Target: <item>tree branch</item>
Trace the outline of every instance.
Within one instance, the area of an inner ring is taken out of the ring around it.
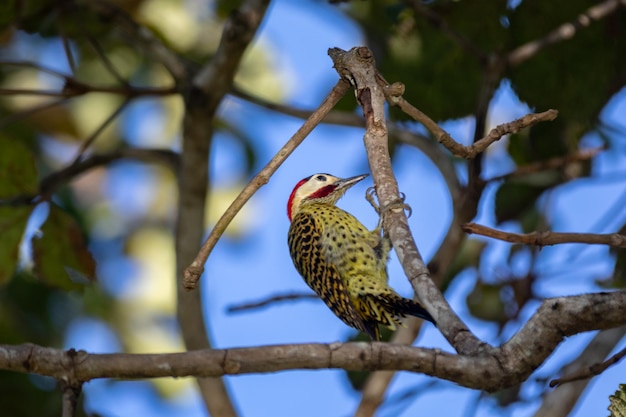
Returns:
[[[346,79],[354,86],[357,100],[362,105],[366,123],[366,131],[364,137],[364,142],[380,206],[385,207],[399,199],[398,186],[392,168],[388,148],[388,141],[384,107],[385,96],[379,82],[382,77],[376,69],[372,52],[367,47],[358,47],[346,52],[338,48],[330,48],[329,54],[340,77]],[[483,345],[467,328],[453,311],[431,279],[410,231],[406,215],[403,210],[391,210],[384,220],[384,228],[390,237],[401,264],[416,294],[436,320],[438,328],[459,353],[478,352]]]
[[[508,66],[514,67],[522,63],[531,58],[544,49],[559,42],[567,40],[573,37],[579,29],[589,26],[592,22],[597,21],[608,16],[620,7],[626,6],[626,1],[622,0],[605,0],[604,2],[594,5],[588,9],[571,22],[564,23],[541,39],[537,39],[520,46],[508,53],[505,59]]]
[[[473,159],[486,150],[490,145],[508,134],[516,133],[524,128],[529,127],[541,122],[554,120],[558,115],[558,111],[552,109],[541,113],[529,114],[519,119],[498,126],[494,128],[484,137],[478,140],[471,145],[467,146],[461,144],[455,140],[433,120],[403,98],[404,87],[399,83],[394,83],[383,89],[390,104],[397,106],[404,112],[415,120],[423,124],[435,137],[435,138],[455,156],[467,159]]]
[[[168,166],[175,171],[179,163],[179,155],[173,151],[162,149],[120,148],[108,153],[96,154],[77,162],[50,174],[41,180],[39,186],[39,193],[36,195],[22,195],[6,200],[0,200],[0,205],[12,205],[31,204],[38,199],[48,199],[58,188],[74,179],[93,168],[106,165],[114,161],[122,159],[132,159],[147,162],[160,163]]]
[[[389,135],[401,143],[411,146],[423,152],[437,167],[441,173],[452,195],[460,191],[460,187],[454,165],[447,155],[441,151],[440,147],[433,142],[427,137],[418,133],[413,132],[396,125],[388,125]],[[231,94],[258,106],[287,115],[303,119],[310,117],[312,111],[270,102],[261,98],[253,96],[236,88],[232,88]],[[365,127],[365,122],[363,118],[352,112],[334,110],[327,113],[320,123],[345,126],[360,127]]]
[[[514,171],[487,179],[485,182],[490,182],[502,180],[510,178],[523,176],[552,169],[556,169],[565,167],[570,164],[589,160],[605,150],[606,150],[606,146],[600,146],[600,147],[589,149],[584,149],[568,155],[556,157],[545,160],[527,164],[517,167]]]
[[[607,245],[619,248],[626,248],[626,236],[618,233],[608,234],[578,233],[564,233],[548,231],[523,234],[512,233],[498,230],[474,223],[467,223],[461,226],[465,232],[471,234],[476,234],[489,237],[496,239],[513,243],[518,243],[543,247],[557,244],[572,243],[597,244]]]
[[[564,370],[569,373],[560,378],[550,381],[550,387],[557,387],[567,383],[591,378],[600,374],[610,367],[617,363],[626,356],[626,347],[607,360],[600,363],[585,365],[592,361],[584,355],[593,353],[593,360],[600,360],[605,357],[622,338],[626,332],[626,328],[616,328],[599,333],[589,345],[585,351],[575,362],[575,370],[569,369]],[[600,351],[599,346],[606,347]],[[601,354],[607,351],[604,355]]]
[[[577,380],[576,382],[561,385],[547,394],[544,398],[540,407],[533,416],[536,417],[567,417],[580,399],[590,380],[578,380],[584,378],[589,378],[600,373],[586,373],[598,364],[594,365],[593,364],[605,358],[623,337],[626,331],[626,326],[602,331],[598,333],[579,356],[564,368],[563,372],[572,376],[578,376],[574,378],[568,377],[557,380],[559,383]],[[553,386],[554,381],[552,381],[549,386]]]
[[[78,399],[82,390],[82,383],[71,384],[64,381],[61,383],[62,389],[62,417],[75,417],[76,413]]]
[[[452,197],[455,214],[445,238],[440,247],[428,266],[434,281],[441,286],[445,270],[441,265],[449,265],[456,253],[465,236],[457,225],[470,221],[474,214],[460,214],[469,212],[473,212],[470,204],[459,204],[463,191],[458,181],[456,170],[452,161],[435,142],[419,134],[414,133],[395,125],[389,125],[389,135],[401,143],[411,146],[421,151],[431,160],[441,173]],[[382,402],[384,391],[395,373],[391,371],[378,371],[371,374],[368,378],[362,390],[363,398],[354,416],[371,416]],[[261,107],[284,114],[300,118],[310,117],[311,111],[269,102],[234,88],[231,94]],[[352,112],[330,111],[323,119],[322,123],[361,127],[365,126],[364,120]],[[400,327],[392,337],[391,343],[411,344],[416,337],[423,321],[408,318],[405,323],[408,327]],[[258,305],[265,306],[267,302],[282,301],[282,298],[262,300]],[[239,312],[239,308],[257,308],[257,302],[249,305],[235,306]],[[232,306],[229,311],[234,311]]]
[[[189,74],[186,62],[177,54],[166,46],[149,30],[145,27],[139,24],[121,8],[112,2],[100,0],[95,0],[84,3],[90,8],[104,18],[114,20],[115,26],[120,28],[128,34],[127,39],[139,45],[140,49],[148,52],[152,57],[163,65],[173,78],[176,84],[183,83]]]
[[[133,86],[129,84],[124,80],[118,80],[123,86],[101,86],[95,85],[78,80],[75,76],[66,74],[62,72],[49,68],[37,63],[28,61],[10,61],[0,60],[0,66],[10,66],[34,69],[41,72],[46,73],[64,80],[63,88],[58,91],[54,91],[38,89],[0,88],[0,95],[32,95],[71,98],[94,92],[101,93],[108,93],[123,96],[129,100],[137,97],[166,96],[180,93],[180,89],[176,86],[166,87],[143,87]],[[116,78],[120,76],[115,73]]]
[[[191,263],[203,239],[206,209],[205,204],[209,186],[209,157],[217,110],[224,97],[231,87],[238,67],[245,51],[253,39],[265,14],[269,0],[245,0],[238,9],[232,11],[224,26],[218,49],[209,62],[189,79],[177,80],[185,89],[184,100],[185,108],[181,160],[178,182],[179,193],[176,235],[176,245],[177,311],[177,316],[185,346],[189,350],[211,348],[210,332],[203,314],[203,302],[199,291],[189,292],[185,290],[185,267]],[[207,377],[197,379],[203,400],[210,415],[224,417],[235,417],[237,414],[224,381],[220,378]]]
[[[320,105],[298,130],[267,164],[246,186],[232,203],[214,226],[195,259],[185,271],[184,287],[189,290],[194,289],[204,269],[204,265],[215,245],[232,220],[243,206],[259,188],[268,182],[271,176],[286,159],[318,124],[324,117],[345,94],[349,88],[349,84],[344,81],[340,80]]]
[[[256,309],[262,308],[275,303],[287,301],[302,300],[306,299],[319,300],[319,296],[313,293],[308,292],[306,293],[293,293],[276,295],[271,297],[266,298],[257,302],[251,302],[243,304],[232,305],[227,308],[227,311],[230,313],[239,312]]]
[[[388,343],[354,343],[283,345],[227,349],[205,349],[180,353],[160,354],[93,354],[42,347],[30,344],[18,345],[0,345],[0,369],[18,372],[39,374],[62,380],[72,377],[77,381],[86,382],[96,378],[109,378],[204,377],[272,372],[295,369],[398,370],[417,372],[452,381],[466,387],[492,392],[521,383],[541,364],[566,337],[586,331],[611,328],[626,325],[626,316],[622,313],[626,307],[626,290],[547,299],[522,329],[503,345],[477,355],[460,355],[443,352],[438,349],[428,349]]]

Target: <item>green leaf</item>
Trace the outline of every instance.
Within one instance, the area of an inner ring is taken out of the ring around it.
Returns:
[[[58,206],[51,205],[48,218],[41,229],[43,237],[33,241],[35,271],[40,280],[48,284],[68,290],[82,288],[84,284],[74,278],[80,276],[93,280],[95,276],[95,261],[87,248],[85,239],[75,219],[65,212]]]
[[[626,417],[626,384],[620,384],[619,389],[615,393],[609,397],[610,403],[608,410],[611,412],[610,417]]]
[[[0,240],[0,285],[4,284],[10,280],[15,272],[19,261],[19,248],[28,220],[33,209],[33,206],[21,206],[17,207],[0,207],[0,236],[3,236]]]
[[[0,136],[0,200],[5,199],[10,200],[23,195],[33,195],[37,193],[38,187],[37,171],[32,153],[19,141]],[[19,260],[19,247],[29,217],[33,209],[33,206],[6,206],[0,208],[0,249],[0,284],[4,284],[11,278],[15,271]]]
[[[10,199],[22,195],[29,195],[36,194],[38,190],[38,176],[34,158],[29,149],[18,140],[0,136],[0,199]]]

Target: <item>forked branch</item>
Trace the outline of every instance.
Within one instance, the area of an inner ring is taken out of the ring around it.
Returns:
[[[216,223],[192,264],[185,269],[183,286],[188,290],[195,289],[198,281],[204,269],[204,265],[215,245],[230,223],[243,206],[261,186],[266,184],[271,176],[286,159],[319,123],[324,117],[345,94],[349,88],[349,84],[343,80],[340,80],[320,105],[297,131],[258,174],[249,182]]]

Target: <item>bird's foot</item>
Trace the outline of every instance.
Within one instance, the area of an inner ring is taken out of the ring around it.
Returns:
[[[374,186],[370,187],[366,190],[366,199],[372,206],[378,215],[379,213],[380,215],[380,208],[379,204],[375,201],[376,191]]]
[[[374,198],[376,192],[374,187],[369,187],[366,192],[366,199],[372,206],[379,215],[379,221],[376,230],[382,230],[383,225],[385,216],[392,210],[400,209],[408,211],[408,217],[412,216],[412,208],[407,204],[405,202],[406,195],[401,192],[399,198],[393,200],[388,204],[381,208],[376,202]]]
[[[400,197],[392,201],[387,205],[383,208],[382,213],[383,216],[391,210],[400,209],[406,210],[408,213],[407,217],[411,217],[412,213],[412,209],[409,204],[405,203],[406,195],[400,191]]]

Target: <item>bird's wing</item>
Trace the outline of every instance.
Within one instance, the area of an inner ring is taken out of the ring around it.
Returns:
[[[313,216],[303,213],[298,213],[294,218],[291,225],[288,242],[291,256],[298,271],[309,285],[320,297],[333,312],[337,316],[347,324],[369,335],[373,338],[377,336],[361,319],[350,299],[348,292],[335,265],[328,262],[323,254],[323,247],[320,236],[320,229],[316,224]]]

